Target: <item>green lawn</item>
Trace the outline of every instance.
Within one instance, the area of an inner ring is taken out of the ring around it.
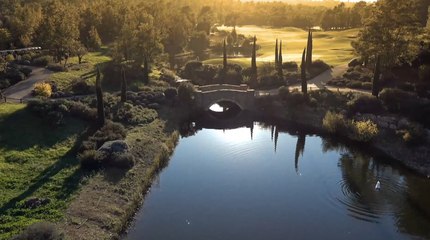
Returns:
[[[283,61],[293,61],[300,62],[303,50],[306,46],[308,32],[301,29],[289,27],[287,28],[267,28],[255,26],[236,27],[237,34],[241,34],[255,36],[257,37],[257,43],[262,47],[257,52],[257,63],[260,64],[266,62],[274,62],[275,43],[277,38],[283,40]],[[313,60],[320,59],[333,66],[340,65],[348,62],[354,57],[351,45],[351,41],[356,38],[359,29],[349,29],[351,30],[323,32],[313,32]],[[232,58],[229,62],[239,64],[243,66],[250,66],[251,58]],[[206,60],[205,63],[212,64],[222,64],[222,58]],[[223,27],[218,29],[231,31],[231,28]]]
[[[73,119],[65,119],[65,125],[55,128],[50,126],[40,118],[27,111],[24,104],[0,104],[0,226],[0,239],[8,239],[32,223],[45,220],[56,221],[62,218],[64,210],[73,193],[77,191],[82,177],[78,162],[72,149],[77,143],[78,135],[85,130],[84,122]],[[34,209],[23,207],[27,199],[35,197],[49,199],[49,203]]]
[[[84,79],[91,84],[95,84],[95,68],[97,65],[101,65],[112,60],[108,55],[108,48],[103,48],[98,52],[91,52],[85,55],[82,60],[82,64],[78,64],[78,58],[76,57],[69,58],[68,65],[70,64],[68,71],[64,72],[58,72],[51,75],[50,80],[54,81],[57,85],[60,90],[69,90],[72,83],[80,79]]]

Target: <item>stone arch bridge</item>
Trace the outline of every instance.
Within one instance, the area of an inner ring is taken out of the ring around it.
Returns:
[[[246,85],[236,85],[218,84],[216,85],[210,85],[202,86],[198,87],[195,96],[196,103],[197,107],[207,111],[213,104],[225,101],[231,102],[239,106],[241,110],[253,110],[255,101],[255,90],[251,89]]]

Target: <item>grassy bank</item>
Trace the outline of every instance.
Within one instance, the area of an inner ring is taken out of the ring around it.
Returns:
[[[112,60],[108,55],[108,48],[102,48],[101,51],[95,52],[90,52],[83,57],[81,64],[78,64],[78,57],[71,57],[68,61],[68,70],[64,72],[57,72],[51,75],[49,80],[55,82],[57,85],[59,90],[63,91],[66,90],[70,90],[71,85],[78,80],[82,79],[94,86],[95,80],[95,67],[100,66]]]
[[[0,104],[0,227],[0,239],[8,239],[30,224],[40,221],[59,221],[63,216],[63,212],[72,197],[80,185],[81,173],[78,162],[73,153],[73,148],[77,143],[79,134],[86,130],[83,122],[75,119],[66,119],[66,125],[53,128],[26,110],[24,104]],[[36,198],[48,200],[39,206],[33,206],[27,201]]]
[[[68,239],[107,239],[118,238],[120,233],[127,229],[129,221],[131,220],[141,203],[145,193],[150,187],[154,177],[167,163],[167,161],[175,146],[179,136],[177,132],[167,128],[167,121],[158,119],[151,123],[130,128],[126,140],[130,146],[133,155],[138,159],[134,167],[128,172],[117,169],[108,169],[94,175],[82,189],[80,194],[71,204],[67,210],[65,218],[59,225],[66,235]]]
[[[301,29],[289,27],[287,28],[267,28],[254,26],[235,27],[238,34],[257,36],[257,43],[262,47],[257,52],[257,64],[262,64],[265,62],[274,62],[275,46],[275,42],[276,38],[283,40],[283,62],[290,61],[300,62],[303,50],[306,46],[308,32]],[[348,62],[354,57],[353,50],[351,46],[351,41],[355,39],[359,29],[349,29],[351,30],[322,32],[315,32],[313,35],[314,44],[313,51],[313,60],[320,59],[329,64],[334,66],[344,64]],[[250,58],[231,58],[228,62],[240,64],[245,67],[249,67],[251,62]],[[217,64],[222,65],[222,58],[217,58],[204,61],[208,64]],[[231,31],[232,27],[220,27],[219,30],[224,30]]]

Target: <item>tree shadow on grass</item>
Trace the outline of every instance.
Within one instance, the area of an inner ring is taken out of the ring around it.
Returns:
[[[7,211],[16,207],[17,203],[29,197],[46,184],[50,182],[52,178],[64,169],[69,168],[76,166],[79,162],[76,158],[76,153],[83,140],[89,133],[90,129],[86,129],[76,140],[73,144],[72,148],[65,154],[56,162],[52,165],[47,168],[43,171],[35,178],[31,181],[32,183],[26,190],[17,196],[11,199],[2,206],[0,208],[0,216],[5,214]],[[72,194],[76,191],[82,178],[85,174],[78,168],[74,173],[65,179],[61,190],[56,197],[59,199],[66,199]]]
[[[26,109],[22,109],[0,120],[0,146],[6,150],[13,150],[22,151],[33,147],[50,148],[56,144],[66,140],[66,139],[82,130],[82,122],[75,119],[66,119],[66,126],[61,126],[57,129],[53,129],[54,127],[47,124],[46,120],[36,116]]]

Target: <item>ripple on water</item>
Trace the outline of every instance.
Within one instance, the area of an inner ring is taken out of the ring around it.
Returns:
[[[335,211],[339,213],[344,213],[345,207],[348,215],[356,219],[368,222],[378,223],[380,218],[384,216],[393,216],[398,210],[395,203],[400,200],[405,193],[407,187],[403,181],[387,177],[381,177],[377,179],[369,179],[361,184],[356,183],[343,177],[340,181],[332,178],[324,181],[324,185],[328,188],[322,191],[322,195],[326,203]],[[375,185],[378,180],[381,184],[381,189],[376,191]],[[334,181],[337,188],[329,187]]]

